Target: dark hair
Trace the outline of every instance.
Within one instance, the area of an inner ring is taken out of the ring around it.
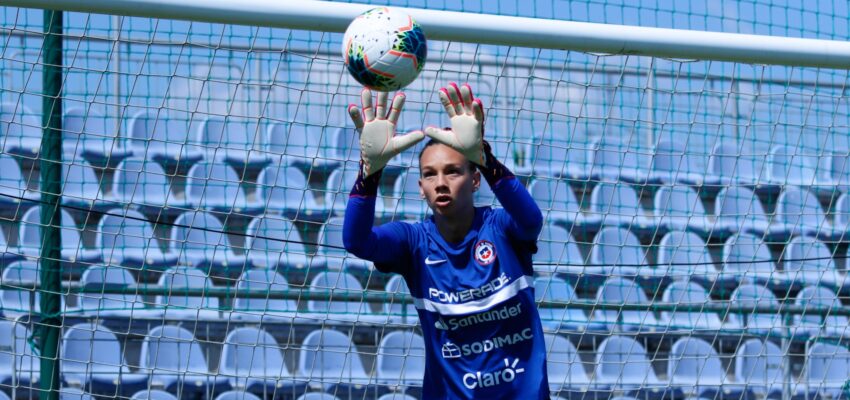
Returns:
[[[421,150],[417,158],[420,160],[420,169],[421,167],[421,158],[424,153],[426,149],[432,146],[441,144],[445,145],[445,144],[432,138],[427,141],[425,145]],[[471,172],[476,171],[476,165],[471,161],[467,160],[468,167]]]

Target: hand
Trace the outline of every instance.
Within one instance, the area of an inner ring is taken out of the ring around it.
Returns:
[[[372,91],[364,88],[361,94],[363,113],[353,104],[349,104],[348,111],[360,136],[361,158],[364,177],[368,177],[384,168],[390,159],[401,152],[411,147],[424,138],[424,133],[420,131],[415,131],[405,135],[395,136],[398,119],[404,105],[405,97],[403,93],[396,94],[393,98],[390,110],[387,112],[386,107],[388,94],[384,92],[378,92],[377,99],[377,108],[372,107]]]
[[[480,99],[474,98],[471,87],[466,83],[459,88],[455,83],[450,83],[448,88],[440,88],[439,93],[440,99],[450,118],[451,130],[444,130],[434,127],[428,127],[424,130],[426,135],[451,147],[465,155],[467,159],[480,166],[485,165],[485,156],[483,140],[484,132],[484,111]]]

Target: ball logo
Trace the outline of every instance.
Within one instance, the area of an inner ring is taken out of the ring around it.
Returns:
[[[475,246],[474,251],[476,260],[480,265],[484,266],[492,264],[496,258],[495,246],[490,242],[486,240],[480,240]]]

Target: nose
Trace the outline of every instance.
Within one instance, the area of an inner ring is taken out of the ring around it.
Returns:
[[[445,175],[443,174],[438,174],[437,176],[437,180],[436,189],[440,190],[441,189],[446,189],[448,188],[447,179]]]

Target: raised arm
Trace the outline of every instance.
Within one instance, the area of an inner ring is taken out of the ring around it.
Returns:
[[[450,117],[452,130],[444,130],[433,127],[426,128],[425,134],[459,151],[476,164],[505,210],[507,217],[502,218],[502,222],[510,235],[520,240],[535,242],[542,228],[543,219],[541,211],[523,185],[517,180],[512,172],[496,159],[492,153],[490,145],[484,139],[484,109],[480,99],[474,98],[471,88],[467,83],[460,87],[451,82],[448,88],[440,88],[439,95],[442,103]]]
[[[365,88],[361,94],[363,109],[363,113],[353,104],[349,106],[349,113],[360,135],[361,157],[359,173],[351,191],[344,218],[343,239],[346,250],[358,257],[380,264],[406,259],[409,253],[408,228],[404,223],[389,223],[376,228],[373,225],[378,186],[383,169],[391,158],[422,140],[425,136],[420,130],[404,135],[395,135],[397,122],[404,103],[404,95],[400,93],[394,97],[389,111],[386,110],[387,92],[378,92],[376,109],[372,107],[372,93]]]

